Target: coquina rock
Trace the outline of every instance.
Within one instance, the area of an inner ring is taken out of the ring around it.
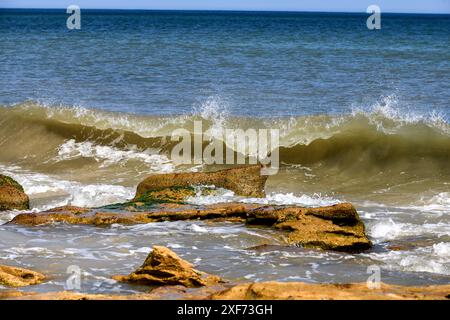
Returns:
[[[144,202],[182,202],[185,198],[196,194],[194,186],[213,186],[228,189],[233,191],[238,195],[252,197],[265,197],[264,186],[268,176],[261,175],[261,165],[254,165],[229,169],[213,172],[156,174],[148,177],[138,185],[136,195],[133,201]]]
[[[68,206],[55,208],[43,212],[33,213],[25,213],[17,215],[8,223],[33,226],[49,224],[57,222],[63,222],[73,224],[89,224],[99,226],[104,226],[114,224],[136,224],[167,221],[192,220],[223,219],[237,220],[245,221],[246,212],[259,206],[250,204],[236,203],[215,204],[204,206],[171,203],[155,204],[151,208],[145,206],[141,212],[139,205],[132,210],[123,212],[110,212],[99,209],[91,209]]]
[[[109,212],[98,209],[89,209],[73,207],[64,207],[52,209],[41,213],[26,213],[17,215],[9,224],[40,225],[56,222],[63,222],[75,224],[90,224],[100,226],[115,224],[135,224],[165,221],[223,219],[233,221],[240,221],[255,225],[262,225],[277,229],[286,233],[288,243],[304,247],[338,251],[359,252],[369,249],[372,245],[365,233],[365,228],[355,208],[349,203],[343,203],[331,206],[315,208],[308,208],[293,206],[273,206],[239,203],[226,203],[207,205],[194,205],[170,203],[166,204],[156,204],[151,207],[133,207],[133,211],[117,212]]]
[[[365,227],[353,205],[349,203],[342,203],[331,206],[314,208],[310,208],[278,206],[265,206],[251,210],[247,215],[247,223],[254,224],[270,225],[274,228],[288,231],[288,241],[292,244],[299,245],[303,247],[318,248],[329,250],[353,252],[359,252],[369,249],[372,245],[365,233]]]
[[[366,283],[340,284],[312,284],[297,282],[263,282],[255,283],[239,284],[229,289],[213,294],[209,298],[215,300],[445,300],[450,299],[450,285],[423,286],[419,287],[390,285],[381,283],[379,288],[369,288]]]
[[[127,276],[113,276],[113,279],[118,281],[135,283],[154,286],[179,285],[192,288],[212,285],[221,282],[221,278],[195,270],[190,263],[180,258],[172,251],[165,247],[158,246],[154,246],[152,252],[150,253],[142,266],[134,272]]]
[[[20,287],[38,284],[44,281],[45,277],[43,274],[30,270],[22,268],[2,265],[0,265],[0,285],[12,287]]]
[[[25,210],[29,209],[29,198],[25,193],[23,187],[17,182],[13,179],[7,176],[0,174],[0,211],[11,210]]]
[[[172,286],[160,287],[149,292],[127,295],[105,294],[90,294],[71,292],[54,292],[42,293],[18,291],[0,292],[0,299],[25,300],[163,300],[172,299],[195,300],[446,300],[450,299],[450,285],[438,285],[414,287],[410,286],[400,286],[381,283],[379,288],[368,288],[366,283],[336,284],[316,284],[297,282],[260,282],[258,283],[247,283],[223,286],[223,285],[204,287],[188,290],[181,286]]]

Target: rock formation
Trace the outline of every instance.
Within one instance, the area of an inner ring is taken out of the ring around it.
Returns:
[[[162,221],[220,219],[246,222],[250,224],[264,225],[272,227],[287,233],[288,243],[306,247],[340,251],[357,252],[369,249],[372,245],[365,233],[365,228],[354,207],[349,202],[326,207],[312,208],[307,208],[292,206],[268,206],[255,204],[233,203],[225,203],[202,206],[170,203],[153,205],[149,210],[144,211],[120,212],[105,212],[99,209],[88,209],[72,207],[64,207],[52,209],[41,213],[26,213],[18,215],[9,223],[27,225],[39,225],[57,222],[65,222],[75,224],[91,224],[99,226],[109,225],[117,223],[122,224],[136,224]]]
[[[450,285],[423,286],[421,287],[391,285],[381,283],[379,289],[369,289],[366,283],[342,284],[312,284],[297,282],[263,282],[259,283],[254,283],[240,284],[220,292],[211,295],[209,299],[220,300],[445,300],[450,298]]]
[[[34,271],[22,268],[2,265],[0,265],[0,285],[12,287],[19,287],[33,285],[41,283],[45,279],[44,275]]]
[[[13,179],[7,176],[0,174],[0,211],[11,210],[25,210],[29,209],[29,200],[28,196],[24,193],[24,189],[20,184]]]
[[[365,227],[354,207],[349,203],[344,203],[331,206],[315,208],[309,208],[278,206],[265,206],[251,210],[247,215],[247,223],[269,225],[277,229],[289,231],[287,242],[305,247],[319,248],[338,251],[359,252],[371,248],[372,245],[365,233]]]
[[[152,251],[148,256],[143,265],[134,272],[127,276],[114,276],[113,279],[120,281],[155,286],[180,285],[192,288],[206,286],[215,284],[222,281],[219,277],[209,275],[205,273],[195,270],[190,263],[180,258],[172,251],[165,247],[158,246],[154,246]]]
[[[158,202],[181,202],[185,197],[196,195],[192,186],[208,186],[212,185],[234,191],[236,195],[252,197],[265,197],[264,186],[268,176],[261,175],[261,165],[253,165],[223,170],[214,172],[196,173],[175,173],[151,175],[138,185],[136,194],[134,201],[148,202],[153,201]]]

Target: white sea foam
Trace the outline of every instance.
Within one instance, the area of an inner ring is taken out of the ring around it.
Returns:
[[[174,165],[166,156],[155,153],[150,150],[140,151],[135,148],[131,147],[130,150],[122,150],[108,146],[97,145],[89,141],[77,142],[71,138],[58,148],[58,155],[53,159],[56,161],[70,160],[80,158],[92,158],[101,163],[101,167],[106,167],[115,164],[124,164],[129,161],[135,160],[140,161],[148,165],[150,170],[156,172],[172,172],[174,169]]]
[[[403,126],[412,124],[423,123],[432,127],[441,129],[444,132],[448,134],[449,130],[448,125],[443,114],[433,111],[426,113],[422,113],[405,108],[400,106],[398,97],[394,94],[384,97],[369,108],[354,107],[352,110],[353,117],[363,116],[367,118],[371,124],[375,125],[381,131],[388,133],[392,133]],[[387,124],[386,120],[391,120],[391,122]]]
[[[270,193],[264,198],[248,198],[235,195],[233,191],[218,188],[214,194],[210,195],[198,195],[194,197],[189,197],[186,201],[193,204],[204,205],[219,203],[237,202],[261,204],[287,205],[312,206],[321,206],[332,205],[340,202],[340,200],[318,194],[297,196],[292,193]]]
[[[369,222],[367,225],[367,234],[377,242],[380,242],[392,240],[410,236],[429,235],[433,235],[438,237],[445,236],[450,236],[450,225],[445,222],[416,224],[395,222],[391,218],[376,222]]]
[[[447,214],[450,210],[450,192],[441,192],[427,199],[423,199],[423,198],[419,201],[419,205],[414,205],[409,207],[417,210],[435,213],[440,214]]]
[[[450,258],[450,243],[446,242],[448,243],[441,242],[433,245],[433,252],[438,256]]]
[[[299,196],[297,196],[292,193],[270,193],[264,198],[255,198],[243,199],[240,201],[247,203],[267,204],[284,205],[296,205],[309,207],[310,206],[321,206],[332,205],[340,202],[339,200],[326,196],[319,194],[308,195],[304,194]]]
[[[208,231],[209,230],[204,227],[200,226],[196,224],[192,224],[190,227],[193,231],[201,233],[207,233]]]
[[[421,247],[413,250],[403,251],[390,251],[381,253],[361,254],[370,258],[377,260],[384,262],[384,268],[410,272],[425,272],[446,275],[450,275],[450,243],[438,243],[431,246]]]
[[[70,205],[95,207],[117,202],[124,202],[133,197],[135,189],[118,185],[98,184],[83,184],[75,181],[61,180],[53,176],[30,172],[19,167],[7,167],[0,165],[0,171],[9,176],[15,179],[23,186],[25,191],[30,196],[32,209],[41,210],[45,210],[57,206]],[[44,196],[49,197],[49,200],[42,204],[36,200]]]

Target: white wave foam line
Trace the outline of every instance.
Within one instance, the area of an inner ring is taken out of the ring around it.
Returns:
[[[422,211],[430,212],[435,213],[448,213],[450,210],[450,192],[442,192],[438,194],[431,197],[430,199],[426,200],[422,199],[420,202],[424,204],[422,205],[414,205],[404,208],[410,209],[414,209]]]
[[[219,203],[239,202],[246,203],[264,204],[283,205],[296,205],[309,207],[310,206],[325,206],[340,203],[339,200],[319,194],[295,196],[293,193],[270,193],[264,198],[248,198],[236,196],[233,191],[222,189],[217,189],[215,194],[211,195],[198,195],[194,197],[190,197],[186,199],[187,202],[192,204],[205,205]]]
[[[0,213],[0,226],[5,223],[9,222],[10,221],[17,215],[21,213],[20,211],[15,210],[13,211],[4,211]]]
[[[123,164],[131,160],[135,160],[140,161],[148,165],[150,170],[157,172],[174,172],[174,165],[166,156],[152,153],[148,150],[144,151],[133,150],[120,150],[114,147],[97,145],[89,141],[77,142],[73,139],[67,141],[58,148],[58,155],[53,159],[56,161],[70,160],[80,158],[93,158],[98,162],[102,162],[101,167],[106,167],[115,164]]]
[[[264,198],[256,198],[242,199],[241,201],[245,203],[267,204],[284,205],[296,205],[309,207],[310,206],[325,206],[340,203],[340,201],[320,194],[306,195],[297,196],[292,193],[286,193],[288,194],[280,193],[270,193]]]
[[[441,242],[431,246],[419,248],[411,251],[390,251],[386,253],[378,253],[364,254],[373,259],[380,260],[385,264],[384,267],[388,269],[412,272],[425,272],[446,275],[450,275],[450,243]]]
[[[16,166],[12,167],[7,167],[0,165],[0,171],[18,181],[23,186],[25,191],[30,197],[33,206],[33,199],[39,198],[45,195],[55,198],[44,205],[39,205],[33,208],[36,210],[45,210],[57,206],[69,205],[91,207],[101,206],[117,202],[124,202],[132,198],[134,194],[134,188],[129,188],[118,185],[96,184],[85,185],[78,182],[64,180],[60,180],[55,177],[37,173],[33,173]]]
[[[403,223],[395,222],[391,219],[387,220],[382,221],[375,223],[369,223],[367,226],[367,231],[369,236],[373,238],[376,242],[380,242],[387,241],[409,236],[422,235],[427,234],[431,234],[435,235],[439,237],[448,235],[450,237],[450,224],[442,222],[433,224],[420,224]]]
[[[434,110],[428,113],[421,113],[400,107],[397,95],[389,95],[384,97],[369,108],[363,108],[357,107],[353,108],[352,113],[354,117],[359,116],[363,116],[367,118],[371,124],[376,125],[379,130],[383,132],[389,133],[398,128],[404,125],[412,124],[423,123],[432,127],[438,128],[449,135],[449,128],[444,115],[435,111]],[[394,128],[386,128],[384,120],[390,120],[394,122]]]

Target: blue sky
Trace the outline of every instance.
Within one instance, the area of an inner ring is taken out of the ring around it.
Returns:
[[[114,0],[72,0],[68,1],[64,0],[0,0],[0,7],[5,8],[65,8],[71,4],[79,5],[82,9],[97,8],[136,9],[193,9],[222,10],[274,10],[297,11],[337,11],[364,12],[369,5],[374,4],[379,5],[382,11],[387,12],[409,12],[432,13],[450,13],[450,0],[338,0],[238,0],[229,0],[225,1],[213,0],[131,0],[124,1]]]

